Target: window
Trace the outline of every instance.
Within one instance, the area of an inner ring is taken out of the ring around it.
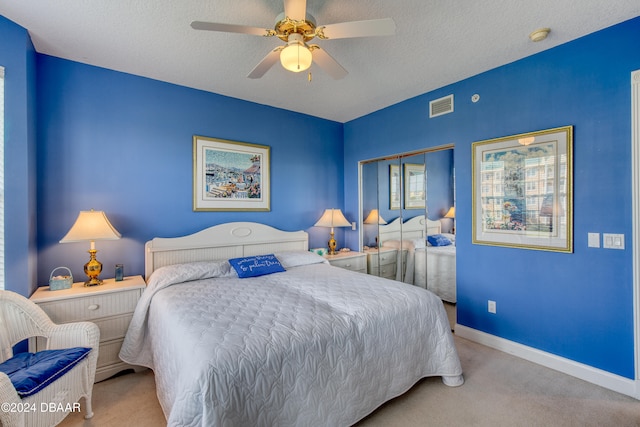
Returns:
[[[4,249],[4,68],[0,66],[0,290],[5,288]]]

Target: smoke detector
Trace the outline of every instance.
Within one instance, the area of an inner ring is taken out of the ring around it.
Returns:
[[[541,28],[532,32],[529,36],[530,40],[534,42],[539,42],[545,39],[548,35],[551,30],[549,29],[551,28]]]

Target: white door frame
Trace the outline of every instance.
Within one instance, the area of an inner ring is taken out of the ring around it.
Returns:
[[[634,341],[635,355],[635,397],[640,399],[640,238],[638,237],[640,232],[640,69],[631,73],[631,129],[632,188],[632,235],[633,281]]]

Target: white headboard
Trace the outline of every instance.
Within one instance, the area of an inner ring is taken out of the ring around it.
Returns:
[[[441,225],[440,221],[433,221],[427,218],[425,227],[425,216],[416,216],[403,223],[401,222],[401,218],[399,218],[386,225],[379,225],[379,239],[380,243],[390,240],[411,239],[415,239],[426,238],[427,235],[440,234],[441,232]]]
[[[308,250],[308,234],[304,231],[286,232],[263,224],[250,222],[234,222],[216,225],[187,236],[172,238],[155,238],[145,244],[145,278],[148,279],[153,271],[163,266],[181,263],[202,261],[227,259],[237,257],[266,254],[283,251]]]

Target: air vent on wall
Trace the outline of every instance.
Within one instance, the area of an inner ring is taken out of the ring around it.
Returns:
[[[431,118],[442,115],[450,113],[454,111],[454,103],[453,94],[434,100],[430,101],[429,106],[429,117]]]

